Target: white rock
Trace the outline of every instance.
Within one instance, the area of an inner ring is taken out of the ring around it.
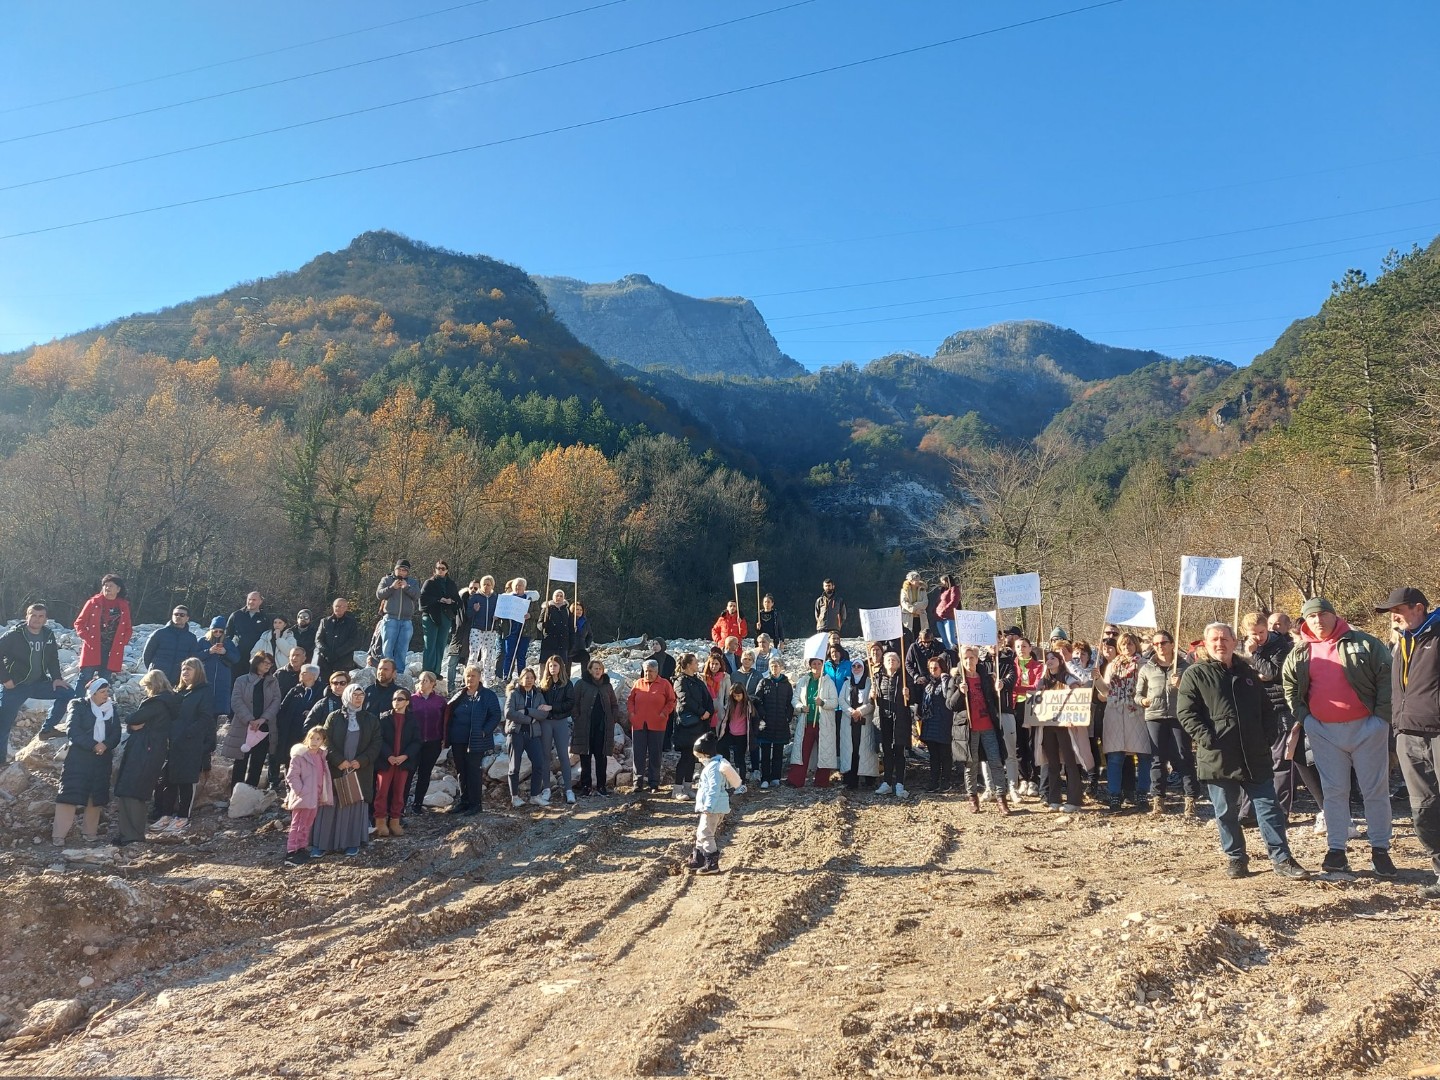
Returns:
[[[440,791],[452,795],[458,794],[460,788],[457,778],[449,774],[442,774],[432,778],[430,792]]]
[[[491,780],[503,780],[508,776],[510,761],[508,754],[500,753],[492,760],[487,770],[487,774]]]
[[[442,808],[452,806],[455,800],[453,793],[440,790],[430,790],[424,800],[424,807]]]
[[[119,854],[118,850],[113,844],[96,847],[66,849],[61,852],[61,857],[68,862],[85,862],[99,864],[107,863],[115,861]]]
[[[15,761],[31,772],[50,771],[57,769],[62,762],[69,746],[68,738],[54,738],[43,740],[36,736],[17,753]]]
[[[30,774],[24,766],[17,762],[0,772],[0,794],[13,798],[19,795],[30,783]]]
[[[252,816],[270,808],[278,801],[274,791],[262,791],[242,782],[235,785],[230,797],[230,802],[227,813],[233,819]]]

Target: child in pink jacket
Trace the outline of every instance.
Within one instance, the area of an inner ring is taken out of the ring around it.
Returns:
[[[327,759],[327,743],[324,727],[316,726],[307,731],[302,742],[294,745],[290,753],[290,767],[286,777],[289,790],[283,805],[292,815],[288,833],[286,863],[292,865],[304,864],[310,857],[309,844],[311,829],[319,807],[335,804],[334,790]]]

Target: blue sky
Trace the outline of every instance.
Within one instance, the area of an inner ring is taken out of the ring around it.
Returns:
[[[8,0],[0,52],[0,216],[0,352],[293,268],[371,228],[389,228],[440,246],[502,258],[532,272],[607,281],[637,271],[684,293],[753,297],[784,349],[810,367],[906,349],[929,354],[949,332],[1007,319],[1044,318],[1108,343],[1248,362],[1294,318],[1312,313],[1347,266],[1374,271],[1385,251],[1440,235],[1440,81],[1433,76],[1440,7],[1429,0],[1360,5],[1329,0],[1131,0],[1000,30],[1086,5],[1086,0],[815,0],[777,11],[795,0],[415,0],[411,3],[99,4]],[[996,32],[904,56],[553,135],[526,136],[992,30]],[[519,140],[441,158],[70,228],[63,225],[502,140]],[[428,99],[176,155],[170,151],[437,93]],[[582,58],[754,14],[759,17],[595,59]],[[30,182],[161,153],[167,157],[38,184]]]

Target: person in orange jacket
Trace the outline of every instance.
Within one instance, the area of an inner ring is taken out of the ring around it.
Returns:
[[[711,636],[713,643],[724,649],[727,638],[734,637],[743,643],[748,629],[747,623],[739,613],[737,603],[733,600],[727,602],[725,610],[717,619],[711,629]]]

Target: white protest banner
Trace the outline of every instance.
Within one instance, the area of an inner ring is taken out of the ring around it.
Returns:
[[[975,611],[959,610],[954,613],[953,621],[955,625],[958,645],[968,645],[992,647],[996,644],[998,635],[997,611]]]
[[[1091,705],[1094,693],[1093,689],[1072,687],[1031,693],[1026,704],[1025,726],[1076,727],[1087,727],[1091,722]]]
[[[505,619],[518,622],[526,619],[531,600],[525,596],[508,593],[497,597],[495,608],[495,617],[499,619]]]
[[[1041,605],[1041,584],[1038,572],[1005,576],[998,576],[993,578],[997,610]]]
[[[1220,558],[1182,556],[1179,595],[1236,600],[1240,599],[1242,557]]]
[[[1105,617],[1105,622],[1144,628],[1154,628],[1158,626],[1155,610],[1153,591],[1134,592],[1112,587],[1109,591],[1109,597]]]
[[[758,583],[760,579],[758,561],[748,561],[750,562],[735,563],[732,567],[733,581],[735,585],[754,582]]]
[[[564,559],[551,556],[549,560],[548,576],[550,580],[571,583],[578,583],[578,559]]]
[[[867,641],[877,641],[881,642],[897,640],[902,637],[902,610],[899,606],[881,609],[860,609],[859,613],[863,638]]]
[[[810,637],[804,642],[803,657],[806,661],[813,659],[825,660],[827,654],[829,638],[829,633],[821,632]]]

